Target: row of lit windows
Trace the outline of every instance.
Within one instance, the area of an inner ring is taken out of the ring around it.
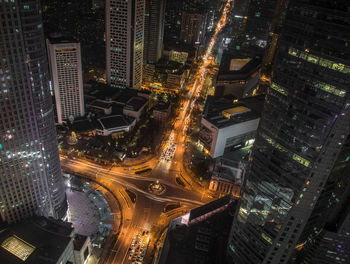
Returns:
[[[317,56],[312,54],[310,54],[306,51],[304,52],[294,48],[289,48],[288,53],[293,56],[302,59],[311,63],[319,65],[323,67],[337,71],[346,74],[350,74],[350,66],[347,66],[341,63],[339,63],[323,58]]]
[[[344,97],[346,93],[346,91],[344,90],[338,89],[334,86],[329,84],[318,81],[316,81],[312,83],[314,87],[324,91],[335,95],[340,97]],[[270,87],[276,91],[286,96],[288,95],[288,94],[285,88],[275,83],[271,83],[271,85]]]
[[[281,152],[288,153],[288,155],[292,157],[292,159],[296,161],[306,167],[309,167],[310,165],[310,161],[307,160],[296,154],[292,153],[289,152],[286,148],[275,141],[273,139],[262,133],[261,135],[268,143]]]

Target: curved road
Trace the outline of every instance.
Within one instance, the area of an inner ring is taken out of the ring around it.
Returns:
[[[100,261],[100,263],[115,263],[119,264],[132,262],[128,259],[128,250],[133,236],[139,232],[150,229],[155,226],[164,226],[170,219],[163,211],[166,204],[180,202],[182,210],[175,210],[180,214],[191,209],[207,203],[211,201],[205,190],[196,184],[186,172],[183,166],[183,160],[185,149],[185,136],[193,110],[201,93],[204,83],[205,78],[212,63],[211,55],[219,32],[225,26],[227,13],[230,11],[232,0],[227,0],[224,10],[211,40],[208,45],[207,49],[203,56],[203,61],[199,66],[197,71],[193,76],[192,81],[187,86],[189,93],[180,103],[181,110],[175,123],[174,128],[169,137],[162,146],[162,156],[158,158],[154,158],[140,165],[128,168],[122,167],[113,167],[109,168],[81,159],[74,160],[61,156],[61,165],[64,172],[79,175],[92,179],[108,187],[118,199],[121,203],[123,219],[123,225],[117,240],[109,251],[107,256],[107,260]],[[149,185],[157,180],[166,187],[165,192],[159,196],[148,191]],[[133,204],[125,191],[126,188],[133,191],[137,196],[135,204]],[[149,168],[153,171],[148,175],[139,175],[134,173],[137,171],[145,168]],[[187,184],[185,188],[177,184],[175,179],[178,177]],[[176,217],[176,214],[171,217]]]

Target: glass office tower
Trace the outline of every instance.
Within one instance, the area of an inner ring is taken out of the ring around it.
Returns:
[[[350,118],[350,45],[350,2],[346,0],[337,1],[315,0],[294,0],[289,2],[283,29],[279,42],[274,66],[272,82],[266,98],[265,108],[262,115],[245,180],[244,193],[233,224],[228,245],[228,253],[231,263],[243,264],[274,263],[288,263],[292,256],[320,232],[336,200],[332,198],[332,187],[338,179],[334,173],[335,165],[349,132]]]
[[[165,0],[149,0],[145,2],[145,10],[144,33],[144,48],[143,57],[144,63],[149,63],[154,64],[158,62],[162,55],[163,47],[164,24],[165,6]]]
[[[0,34],[0,180],[0,213],[3,220],[9,222],[16,222],[35,213],[41,214],[46,216],[61,217],[65,215],[67,206],[59,159],[51,96],[49,90],[49,82],[48,66],[41,17],[41,10],[38,0],[9,0],[0,2],[0,15],[1,19]]]

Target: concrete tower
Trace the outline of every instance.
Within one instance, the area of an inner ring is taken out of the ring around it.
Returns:
[[[58,121],[61,124],[69,119],[84,116],[84,106],[83,83],[82,75],[81,54],[80,43],[73,42],[65,39],[56,38],[54,39],[47,40],[47,47],[52,79],[55,96]]]
[[[145,5],[144,0],[106,0],[106,71],[108,84],[112,87],[123,88],[131,88],[138,89],[141,87],[142,77],[143,53],[144,37],[144,21]]]

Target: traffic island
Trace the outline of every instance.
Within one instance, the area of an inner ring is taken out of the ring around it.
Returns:
[[[148,191],[153,194],[160,195],[164,193],[166,189],[166,187],[157,180],[156,182],[151,183],[148,187]]]

